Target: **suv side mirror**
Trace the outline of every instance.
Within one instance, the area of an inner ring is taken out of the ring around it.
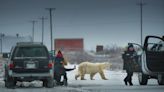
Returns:
[[[9,53],[3,53],[3,56],[1,57],[5,58],[9,58]]]

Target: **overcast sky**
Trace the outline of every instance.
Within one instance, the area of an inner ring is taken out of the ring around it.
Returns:
[[[129,42],[133,42],[140,43],[140,8],[137,4],[141,1],[139,0],[0,0],[0,33],[3,33],[7,35],[14,35],[18,33],[22,36],[27,36],[32,34],[32,23],[29,22],[32,20],[36,20],[38,21],[35,26],[35,41],[41,41],[41,20],[38,19],[42,16],[49,18],[45,22],[45,37],[44,42],[50,49],[49,16],[49,12],[44,8],[48,8],[52,7],[57,9],[53,13],[53,38],[84,38],[84,45],[85,49],[90,50],[95,50],[96,45],[102,45],[106,46],[106,45],[110,46],[116,44],[119,46],[125,46]],[[150,35],[156,35],[160,36],[164,35],[164,0],[144,0],[145,4],[143,7],[143,36]]]

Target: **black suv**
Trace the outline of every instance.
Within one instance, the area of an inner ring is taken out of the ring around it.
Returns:
[[[140,61],[138,61],[139,63],[140,69],[137,69],[142,71],[139,71],[138,76],[138,77],[140,85],[147,85],[148,81],[148,79],[154,78],[157,79],[158,84],[160,85],[164,85],[164,35],[163,37],[153,36],[146,36],[144,43],[144,45],[142,46],[138,44],[133,43],[131,44],[138,45],[141,50],[142,54],[141,52],[140,56],[138,60]]]
[[[10,88],[15,86],[18,80],[19,81],[26,81],[30,82],[35,80],[39,80],[43,81],[43,86],[48,87],[50,88],[54,86],[53,81],[54,76],[53,73],[53,63],[50,59],[49,54],[47,49],[44,45],[40,43],[24,42],[19,42],[21,43],[17,43],[17,45],[13,47],[11,51],[10,56],[6,65],[5,66],[5,87]]]

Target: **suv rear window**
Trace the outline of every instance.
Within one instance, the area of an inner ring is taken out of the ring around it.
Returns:
[[[34,57],[43,58],[47,58],[48,55],[46,49],[43,47],[17,47],[14,53],[14,58],[18,58],[29,57]]]

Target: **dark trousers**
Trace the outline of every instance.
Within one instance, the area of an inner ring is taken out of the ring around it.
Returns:
[[[64,74],[64,78],[67,82],[67,73]]]
[[[132,80],[133,72],[128,70],[127,70],[126,69],[127,75],[124,80],[125,82],[129,82],[130,85],[134,85],[132,84]]]
[[[64,78],[67,82],[68,77],[67,79],[67,72],[65,72],[64,77]],[[65,71],[70,71],[74,70],[74,68],[70,69],[66,69],[65,67]]]

